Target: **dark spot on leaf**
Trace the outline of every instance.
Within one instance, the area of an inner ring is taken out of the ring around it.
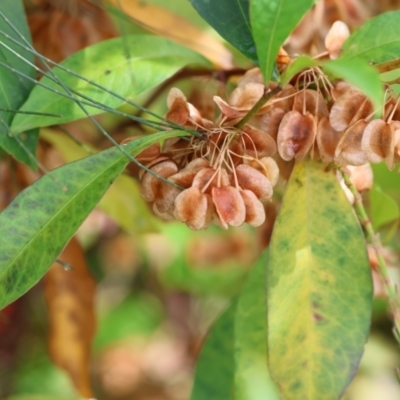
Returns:
[[[296,391],[296,390],[301,388],[302,384],[301,381],[295,381],[294,383],[290,385],[290,391]]]
[[[107,75],[108,75],[112,72],[109,70],[105,70],[104,74]]]
[[[320,308],[320,304],[318,302],[314,301],[312,302],[312,306],[315,310],[316,309]]]
[[[316,322],[320,322],[324,320],[324,318],[318,313],[313,313],[313,317]]]
[[[303,361],[301,365],[302,367],[303,368],[307,368],[308,364],[308,361],[304,361],[304,363]]]
[[[296,178],[295,181],[298,186],[301,187],[303,186],[303,184],[300,179]]]

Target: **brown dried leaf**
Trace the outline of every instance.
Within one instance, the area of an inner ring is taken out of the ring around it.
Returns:
[[[89,398],[93,397],[90,381],[89,371],[90,349],[96,326],[94,305],[95,283],[88,270],[82,249],[76,239],[72,239],[60,255],[59,259],[71,265],[74,269],[66,270],[55,262],[44,278],[44,293],[49,315],[49,354],[53,362],[68,373],[82,397]]]

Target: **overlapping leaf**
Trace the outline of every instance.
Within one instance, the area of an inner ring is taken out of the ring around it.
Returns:
[[[108,40],[88,47],[74,54],[61,63],[66,68],[102,86],[103,88],[96,87],[85,80],[73,75],[58,67],[53,70],[59,80],[72,91],[76,92],[110,108],[116,108],[124,104],[124,100],[112,95],[107,91],[113,91],[123,98],[132,98],[156,86],[188,64],[195,65],[210,66],[209,62],[203,57],[191,50],[163,38],[149,35],[134,35]],[[47,126],[76,120],[86,116],[75,100],[64,97],[59,93],[67,94],[63,87],[46,77],[40,81],[45,85],[60,92],[56,94],[41,86],[37,85],[31,93],[28,99],[22,106],[21,110],[31,110],[62,115],[62,118],[18,114],[11,125],[14,132],[20,132],[31,128]],[[85,106],[89,114],[94,115],[103,112],[101,109]],[[123,53],[124,45],[130,49],[130,54]],[[76,96],[79,100],[85,101],[82,97]]]
[[[281,46],[286,39],[299,22],[303,16],[314,4],[314,0],[298,0],[294,1],[288,0],[250,0],[250,17],[252,30],[257,49],[257,53],[260,67],[266,82],[270,81],[276,57]]]
[[[234,384],[234,322],[236,307],[236,300],[219,318],[214,324],[207,338],[197,363],[191,400],[233,400],[234,396],[233,390]]]
[[[41,278],[89,213],[96,205],[112,182],[123,170],[128,161],[127,157],[116,147],[56,169],[44,176],[22,192],[0,215],[0,309],[22,295]],[[183,133],[174,131],[165,133],[159,133],[132,142],[123,148],[135,155],[153,142],[180,135]]]
[[[369,97],[373,103],[376,110],[381,113],[384,99],[383,92],[383,88],[377,71],[366,63],[366,62],[359,59],[339,59],[326,62],[322,65],[323,70],[337,78],[341,78],[361,89],[367,97]]]
[[[354,212],[332,171],[326,171],[322,164],[315,162],[304,162],[296,165],[289,182],[280,213],[276,222],[271,242],[267,273],[268,353],[268,358],[271,375],[280,388],[283,397],[287,400],[306,398],[310,400],[338,400],[356,372],[369,331],[372,302],[372,288],[371,275],[364,237]]]
[[[266,285],[267,253],[264,253],[253,268],[248,277],[239,296],[236,312],[235,321],[235,400],[255,400],[260,399],[279,400],[278,391],[270,376],[267,364],[267,324]]]
[[[393,11],[384,13],[373,18],[365,23],[359,28],[348,38],[343,46],[343,50],[340,57],[342,59],[357,58],[371,64],[378,64],[399,58],[399,52],[400,38],[398,32],[398,27],[400,16],[400,11]]]
[[[203,18],[225,39],[255,63],[257,63],[257,58],[256,49],[250,25],[249,10],[249,0],[220,0],[216,1],[202,0],[190,0],[192,5]]]
[[[24,145],[28,151],[35,154],[38,136],[38,130],[28,132],[24,135],[20,135],[18,139],[10,135],[10,126],[15,114],[12,112],[8,112],[0,110],[0,146],[17,159],[35,168],[36,163],[23,148]],[[0,65],[0,108],[11,111],[19,109],[26,99],[33,86],[32,82],[23,79],[3,65]],[[25,74],[31,77],[35,77],[35,70],[24,61],[23,59],[33,63],[33,55],[2,35],[0,40],[0,62]],[[28,41],[30,41],[30,36],[21,0],[3,0],[0,11],[4,14],[9,21],[23,36]],[[9,24],[0,15],[0,30],[19,42],[23,41]],[[18,53],[22,57],[18,57],[9,50],[5,46]],[[27,111],[36,111],[35,106]]]

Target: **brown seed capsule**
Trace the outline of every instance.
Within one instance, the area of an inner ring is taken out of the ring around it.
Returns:
[[[349,127],[355,121],[368,117],[373,111],[372,103],[368,100],[364,94],[357,90],[349,90],[339,97],[332,107],[330,113],[329,118],[331,126],[337,131],[343,131]]]
[[[266,133],[247,124],[243,128],[242,140],[243,140],[245,146],[245,150],[248,155],[252,157],[259,158],[275,155],[277,149],[276,144],[273,138]]]
[[[160,156],[160,144],[158,143],[154,143],[145,149],[135,156],[136,160],[137,160],[142,163],[145,162],[149,162],[155,159]],[[131,142],[142,138],[144,136],[133,136],[126,139],[121,142],[121,145],[125,145]]]
[[[310,113],[303,115],[297,111],[290,111],[284,117],[280,125],[277,138],[278,151],[283,160],[288,161],[293,159],[300,160],[304,158],[310,149],[314,142],[316,133],[316,126],[314,118]]]
[[[248,82],[250,83],[243,84],[237,87],[231,94],[229,98],[229,102],[232,106],[242,110],[248,110],[252,108],[256,102],[260,100],[264,93],[264,89],[265,87],[263,83]]]
[[[168,210],[173,208],[175,199],[182,190],[170,184],[172,183],[186,189],[192,186],[194,178],[198,172],[202,169],[206,168],[209,164],[207,160],[197,158],[193,160],[184,168],[177,173],[167,178],[170,183],[166,182],[161,182],[159,190],[159,195],[156,200],[157,207],[160,212],[165,212]]]
[[[160,156],[148,162],[144,163],[145,166],[149,169],[150,169],[154,166],[164,161],[172,161],[170,157],[166,155],[160,155]],[[145,175],[146,171],[145,169],[141,168],[139,171],[139,179],[142,180],[144,175]]]
[[[331,126],[327,117],[323,117],[318,123],[316,139],[319,154],[323,162],[329,163],[333,161],[335,154],[336,149],[339,142],[344,132],[338,132]]]
[[[283,118],[287,111],[281,108],[277,107],[273,107],[266,112],[262,115],[252,119],[252,125],[257,128],[264,132],[270,136],[276,141],[279,128],[279,126]]]
[[[200,192],[197,188],[191,187],[181,192],[175,200],[175,208],[174,212],[175,218],[187,224],[190,229],[197,230],[206,228],[211,220],[212,214],[210,216],[210,203],[207,195]]]
[[[362,192],[371,188],[373,184],[373,172],[370,164],[368,163],[358,166],[354,166],[348,165],[347,168],[350,174],[350,180],[358,192]]]
[[[227,229],[229,225],[235,226],[239,226],[244,223],[246,214],[246,210],[243,198],[240,194],[239,190],[231,186],[225,186],[221,187],[212,187],[212,199],[215,206],[215,209],[219,217],[223,227]]]
[[[395,139],[395,130],[400,128],[400,122],[394,121],[388,123],[379,118],[370,122],[366,127],[363,134],[361,145],[367,156],[368,161],[375,163],[380,163],[384,158],[389,169],[393,169],[394,165]]]
[[[222,186],[229,185],[229,178],[227,172],[224,168],[221,168],[217,171],[211,168],[204,168],[196,174],[192,184],[192,186],[197,188],[201,191],[205,193],[209,193],[210,194],[213,187],[217,187]]]
[[[361,165],[367,163],[367,157],[365,152],[361,149],[361,144],[363,133],[368,123],[364,120],[359,120],[354,124],[347,129],[339,142],[335,152],[335,157],[337,161],[343,164],[348,165]]]
[[[245,160],[244,163],[250,166],[260,172],[267,177],[270,182],[273,188],[277,183],[279,178],[279,168],[277,162],[273,158],[269,157],[264,157],[261,159],[255,159]]]
[[[166,221],[170,221],[175,220],[175,218],[171,209],[165,212],[161,212],[158,208],[156,203],[153,203],[153,204],[152,208],[155,215],[159,217],[163,220]]]
[[[241,190],[240,193],[243,199],[245,205],[246,213],[245,222],[252,226],[256,227],[261,225],[264,223],[266,215],[265,214],[265,210],[263,205],[252,191],[248,190]]]
[[[336,59],[340,55],[341,49],[344,43],[350,35],[350,32],[348,27],[344,22],[340,21],[335,21],[332,26],[325,38],[325,46],[329,53],[331,59]]]
[[[162,182],[158,177],[146,172],[143,176],[142,181],[142,185],[141,194],[144,199],[149,202],[156,200],[157,196],[159,196],[160,187]],[[176,165],[173,161],[167,160],[159,163],[152,167],[151,170],[160,177],[167,178],[172,175],[176,173],[178,169]]]
[[[271,183],[265,175],[250,166],[245,164],[240,164],[242,165],[237,166],[235,170],[236,177],[239,185],[243,190],[249,190],[255,193],[255,194],[261,201],[270,199],[272,197],[273,191]]]
[[[185,125],[187,122],[190,116],[188,103],[186,98],[182,92],[182,91],[176,88],[172,88],[169,93],[167,99],[167,104],[169,111],[166,116],[166,120],[167,119],[180,125]]]
[[[328,108],[326,102],[320,92],[315,90],[305,89],[296,94],[295,98],[294,96],[293,110],[297,111],[301,113],[307,112],[318,117],[318,119],[323,117],[327,117],[329,114]]]

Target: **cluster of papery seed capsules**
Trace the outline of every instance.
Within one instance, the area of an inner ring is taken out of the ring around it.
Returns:
[[[339,82],[334,85],[317,69],[307,70],[298,77],[296,85],[288,85],[261,108],[243,128],[239,129],[235,126],[264,94],[265,90],[259,70],[254,69],[244,75],[227,101],[215,95],[214,100],[222,113],[215,123],[202,118],[198,110],[188,102],[182,92],[175,88],[170,91],[168,98],[169,112],[165,118],[180,125],[200,132],[199,137],[168,139],[161,149],[153,145],[153,152],[146,165],[152,172],[141,171],[142,197],[152,205],[155,213],[165,219],[176,219],[184,222],[192,229],[205,229],[212,221],[225,228],[229,225],[238,226],[246,222],[254,226],[262,224],[265,219],[264,202],[271,198],[274,186],[279,178],[279,166],[302,160],[308,155],[327,163],[334,161],[343,165],[362,165],[368,162],[376,163],[385,160],[391,170],[400,159],[400,108],[396,99],[387,92],[382,119],[374,119],[374,110],[372,104],[363,93],[345,82]]]

